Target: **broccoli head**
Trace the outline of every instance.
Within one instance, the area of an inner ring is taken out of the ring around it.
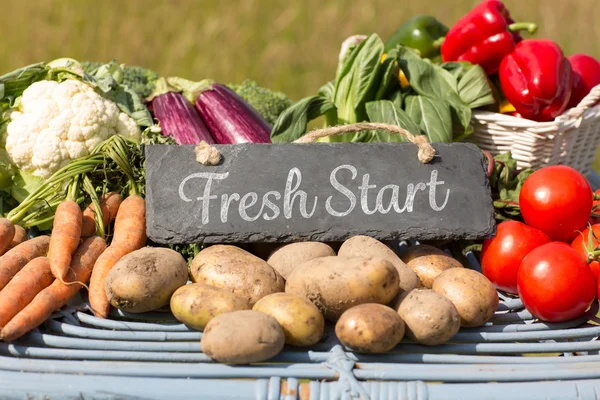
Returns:
[[[292,101],[283,92],[275,92],[260,86],[254,81],[250,80],[246,80],[239,84],[232,84],[226,85],[254,108],[270,125],[274,125],[281,113],[292,105]]]
[[[139,94],[144,99],[151,95],[156,86],[156,81],[160,78],[159,74],[152,70],[137,66],[125,66],[124,68],[122,84],[129,87],[132,90]]]
[[[137,66],[133,66],[123,65],[123,76],[121,84],[125,85],[138,94],[143,99],[147,98],[154,91],[159,74],[152,70]],[[81,63],[85,72],[91,75],[95,75],[95,74],[101,66],[106,65],[103,63],[86,61]]]

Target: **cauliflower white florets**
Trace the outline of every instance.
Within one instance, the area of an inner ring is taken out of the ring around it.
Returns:
[[[43,178],[47,178],[72,160],[89,154],[96,145],[116,134],[137,141],[141,139],[141,131],[132,118],[120,111],[116,104],[102,97],[90,86],[78,80],[67,80],[61,83],[53,81],[41,81],[34,83],[23,92],[19,109],[11,113],[11,122],[7,125],[6,140],[6,149],[11,160],[19,169]]]

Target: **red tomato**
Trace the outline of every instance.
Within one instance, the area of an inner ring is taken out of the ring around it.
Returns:
[[[517,294],[517,278],[518,270],[523,259],[530,251],[544,244],[551,242],[550,238],[544,233],[517,221],[507,221],[500,223],[497,227],[497,233],[495,237],[484,241],[482,249],[481,259],[481,263],[483,274],[499,289],[512,294]]]
[[[591,227],[593,233],[590,244],[590,227],[587,228],[573,240],[571,247],[576,250],[589,265],[591,270],[597,280],[599,278],[600,270],[600,254],[589,258],[589,252],[597,251],[600,250],[600,242],[595,238],[600,238],[600,224],[596,224]]]
[[[540,230],[547,234],[554,241],[572,242],[578,231],[584,231],[591,214],[593,199],[593,195],[590,185],[582,174],[568,166],[557,165],[542,168],[536,171],[526,179],[521,190],[519,201],[522,215],[527,225]]]
[[[533,315],[542,320],[550,322],[559,322],[573,319],[583,314],[595,299],[597,288],[596,281],[588,265],[575,250],[565,243],[559,242],[552,242],[536,248],[525,257],[519,269],[518,276],[518,291],[524,305]]]

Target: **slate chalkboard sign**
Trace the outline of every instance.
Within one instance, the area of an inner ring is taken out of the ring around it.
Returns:
[[[218,243],[320,241],[341,241],[358,234],[368,235],[381,240],[416,239],[425,240],[452,239],[479,239],[491,237],[495,232],[494,212],[483,153],[473,144],[434,144],[437,155],[430,163],[424,164],[417,160],[415,146],[410,143],[317,143],[313,144],[257,144],[215,145],[222,156],[221,164],[214,166],[202,165],[195,160],[194,146],[151,145],[146,147],[147,233],[149,238],[158,243]]]

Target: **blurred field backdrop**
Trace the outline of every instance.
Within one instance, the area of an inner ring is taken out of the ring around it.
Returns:
[[[315,93],[319,86],[333,78],[341,42],[351,34],[377,32],[385,40],[404,22],[414,15],[431,14],[450,26],[479,1],[473,0],[371,0],[364,1],[322,0],[280,1],[268,0],[2,0],[3,28],[0,62],[0,75],[24,65],[66,56],[81,60],[108,61],[115,58],[124,63],[149,67],[164,75],[176,75],[195,80],[210,78],[226,83],[251,78],[263,85],[286,92],[294,100]],[[515,20],[537,22],[540,28],[536,37],[553,39],[561,45],[566,53],[585,52],[600,58],[600,0],[505,0]]]

